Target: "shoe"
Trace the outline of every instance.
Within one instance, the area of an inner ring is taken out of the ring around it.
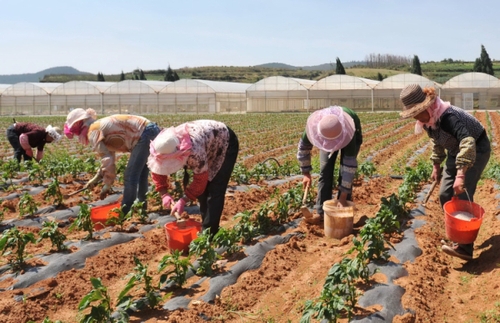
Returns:
[[[311,224],[322,224],[324,222],[324,218],[323,216],[318,214],[314,214],[312,217],[304,218],[305,222]]]
[[[460,258],[460,259],[468,261],[472,260],[473,258],[472,254],[470,254],[461,248],[459,245],[456,244],[452,246],[444,245],[442,247],[442,251],[451,256]]]

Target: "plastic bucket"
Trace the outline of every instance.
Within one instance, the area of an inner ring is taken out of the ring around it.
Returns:
[[[175,250],[188,251],[189,243],[196,238],[199,231],[201,231],[201,223],[190,219],[185,220],[185,227],[179,228],[176,221],[170,222],[165,224],[165,229],[167,240],[168,246],[170,250]]]
[[[324,217],[324,228],[325,236],[330,238],[341,239],[347,236],[352,233],[353,229],[354,207],[354,203],[350,201],[347,201],[348,205],[347,207],[337,207],[337,202],[336,198],[331,200],[328,200],[323,203]]]
[[[446,202],[443,207],[445,214],[445,226],[446,234],[451,241],[461,244],[465,244],[474,243],[481,225],[483,216],[485,211],[479,204],[470,201],[460,200],[456,197],[453,197],[451,201]],[[469,220],[464,220],[453,216],[454,213],[459,211],[464,212],[468,212],[474,217]]]
[[[106,225],[106,221],[111,217],[117,217],[120,215],[116,212],[110,212],[112,209],[121,207],[121,202],[116,202],[116,203],[105,205],[91,207],[91,220],[94,224],[94,230],[99,230],[103,229]]]

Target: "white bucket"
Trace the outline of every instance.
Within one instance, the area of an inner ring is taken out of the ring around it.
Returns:
[[[331,200],[328,200],[323,203],[324,217],[324,228],[325,236],[329,238],[341,239],[347,236],[353,232],[354,202],[347,201],[348,205],[347,207],[337,207],[337,202],[336,198]]]

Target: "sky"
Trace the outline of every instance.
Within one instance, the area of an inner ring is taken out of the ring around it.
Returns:
[[[213,0],[209,1],[176,0],[0,0],[0,75],[35,73],[51,67],[70,66],[82,72],[110,74],[128,73],[136,69],[148,70],[189,67],[214,66],[251,66],[275,62],[298,66],[309,66],[335,62],[337,57],[343,62],[362,61],[371,54],[394,55],[409,57],[418,56],[421,63],[446,59],[473,61],[480,56],[482,44],[492,60],[500,60],[500,0],[417,0]]]

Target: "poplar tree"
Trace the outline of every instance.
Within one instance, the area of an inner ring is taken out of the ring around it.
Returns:
[[[422,76],[421,65],[419,59],[417,55],[414,55],[414,56],[411,68],[411,72],[412,74],[416,74]]]
[[[336,74],[341,74],[345,75],[346,73],[344,68],[339,58],[337,56],[336,61]]]
[[[125,79],[125,75],[122,70],[120,77],[120,81],[124,81]]]
[[[485,73],[493,76],[494,72],[492,62],[484,46],[485,45],[481,45],[481,52],[480,57],[476,59],[473,69],[474,70],[472,71]]]

